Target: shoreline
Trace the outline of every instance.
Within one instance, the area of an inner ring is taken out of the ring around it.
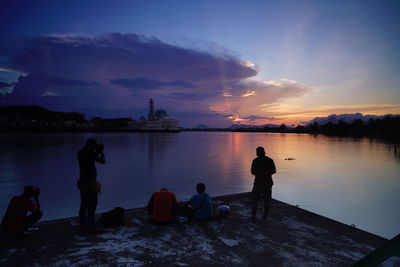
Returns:
[[[308,214],[312,216],[319,216],[324,218],[324,219],[332,221],[334,223],[345,225],[363,232],[367,234],[373,235],[377,237],[382,239],[389,240],[388,238],[367,231],[356,227],[354,224],[347,224],[334,219],[319,214],[302,208],[296,205],[289,204],[285,202],[276,199],[272,199],[278,203],[274,205],[276,206],[283,205],[292,207],[301,210],[304,214]],[[251,196],[251,192],[245,192],[241,193],[229,194],[217,196],[212,198],[213,202],[217,201],[221,201],[228,200],[234,198],[246,198]],[[36,223],[37,226],[45,225],[62,223],[74,221],[78,221],[80,217],[76,216],[62,218],[56,219],[52,219]],[[130,214],[140,212],[146,211],[146,207],[137,207],[125,209],[125,212]],[[101,215],[101,213],[96,213],[95,217],[98,219]]]
[[[4,128],[0,129],[0,133],[16,133],[21,134],[50,133],[56,134],[73,133],[142,133],[169,133],[192,132],[220,132],[243,133],[257,133],[292,134],[323,135],[329,137],[359,138],[369,138],[380,139],[389,141],[394,144],[398,144],[397,138],[394,138],[398,132],[388,133],[359,134],[335,134],[319,132],[291,131],[283,131],[275,130],[267,131],[235,129],[198,129],[184,128],[171,130],[165,129],[158,129],[154,130],[144,129],[104,129],[100,128],[96,129],[86,128],[64,129],[23,129],[10,128],[8,129]]]
[[[94,129],[81,128],[77,129],[0,129],[0,133],[29,133],[27,134],[34,133],[61,133],[59,134],[66,133],[117,133],[121,132],[144,133],[177,133],[183,131],[178,129],[174,130],[160,129],[155,130],[139,129]]]
[[[277,203],[273,204],[276,206],[282,205],[280,206],[289,206],[293,208],[299,209],[304,215],[317,216],[324,218],[325,220],[329,220],[335,223],[344,225],[365,233],[371,235],[387,240],[389,239],[379,235],[367,231],[356,227],[354,224],[347,224],[334,219],[319,214],[302,208],[297,205],[294,205],[275,199],[272,200]],[[251,192],[244,192],[240,193],[228,194],[212,197],[212,202],[220,201],[225,202],[224,201],[234,198],[251,198]],[[48,225],[62,223],[69,223],[72,221],[79,221],[79,216],[71,216],[73,217],[68,217],[56,219],[52,219],[44,221],[40,221],[34,225],[40,226],[44,225]],[[129,208],[125,209],[125,213],[133,214],[139,212],[145,212],[147,208],[143,207],[135,207],[133,208]],[[98,221],[102,213],[96,213],[95,217]]]
[[[144,208],[126,209],[126,224],[120,227],[106,228],[104,233],[97,235],[78,235],[79,226],[73,223],[78,217],[72,217],[47,221],[37,224],[38,230],[26,239],[15,239],[5,238],[0,244],[0,249],[5,252],[0,261],[0,265],[15,266],[86,266],[90,265],[115,266],[202,266],[206,265],[255,266],[303,266],[307,265],[320,266],[350,266],[388,241],[387,239],[283,202],[272,199],[271,204],[270,215],[267,221],[260,219],[253,221],[249,220],[251,199],[250,193],[241,193],[214,197],[213,200],[231,206],[231,216],[227,219],[217,219],[205,222],[190,221],[184,224],[175,223],[165,226],[156,226],[148,222]],[[387,261],[394,266],[400,265],[400,257],[393,257]],[[261,217],[261,206],[257,216]]]

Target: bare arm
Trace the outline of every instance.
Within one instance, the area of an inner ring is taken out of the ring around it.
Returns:
[[[103,152],[99,153],[96,153],[95,161],[102,164],[105,164],[106,160],[105,161],[105,156]]]
[[[35,205],[34,211],[40,209],[40,205],[38,197],[35,197],[33,201]]]
[[[251,174],[255,175],[255,165],[254,167],[255,164],[253,159],[251,169]]]
[[[152,214],[153,210],[153,195],[152,195],[146,207],[147,212],[150,216]]]
[[[174,206],[178,206],[178,202],[175,195],[176,194],[172,194],[172,198],[173,204]]]
[[[271,175],[276,173],[276,168],[273,160],[271,160]]]

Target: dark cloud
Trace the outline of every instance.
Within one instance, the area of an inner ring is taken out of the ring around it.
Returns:
[[[13,83],[8,81],[7,79],[0,76],[0,90],[5,87],[13,86],[15,84]]]
[[[4,82],[0,80],[0,90],[5,87],[8,87],[14,85],[14,83],[10,83]]]
[[[160,82],[155,80],[144,78],[138,78],[134,79],[114,79],[109,81],[113,84],[132,89],[158,89],[168,87],[189,88],[197,88],[197,86],[191,83],[179,80],[168,82]]]
[[[90,82],[82,80],[76,80],[55,76],[50,76],[30,74],[26,76],[20,76],[18,80],[18,85],[22,86],[26,86],[30,85],[32,86],[45,88],[48,87],[62,87],[75,88],[81,86],[86,86],[95,85],[98,83],[94,81]]]
[[[199,101],[204,100],[208,98],[210,98],[214,96],[214,94],[202,94],[190,93],[186,93],[176,92],[178,93],[173,93],[167,96],[167,97],[179,100],[194,101]]]
[[[75,77],[102,78],[117,79],[122,77],[137,78],[144,77],[157,80],[182,80],[190,82],[205,82],[220,81],[222,74],[226,80],[236,80],[257,75],[256,71],[252,68],[245,66],[242,62],[230,55],[220,55],[178,47],[164,43],[155,38],[148,38],[142,35],[113,33],[105,35],[92,37],[76,36],[55,37],[51,36],[38,37],[23,41],[24,49],[18,53],[13,53],[8,63],[8,67],[24,72],[36,74]]]
[[[28,75],[19,77],[17,82],[13,83],[13,91],[2,96],[4,104],[9,105],[17,104],[26,105],[36,104],[44,106],[48,108],[52,108],[64,110],[78,109],[85,106],[91,106],[93,101],[90,101],[90,99],[82,99],[82,97],[90,97],[91,100],[96,99],[99,103],[104,96],[96,97],[96,94],[91,91],[98,86],[98,82],[91,82],[79,80],[73,80],[55,76],[48,76],[29,74]]]
[[[3,91],[0,95],[1,104],[36,104],[58,110],[73,110],[101,116],[126,112],[126,116],[132,116],[131,110],[146,110],[148,99],[151,95],[161,107],[167,110],[169,114],[176,114],[178,119],[190,123],[189,114],[193,120],[192,124],[206,123],[213,126],[228,120],[221,115],[240,111],[243,115],[249,107],[255,107],[261,104],[271,103],[283,97],[300,96],[310,91],[309,87],[290,81],[282,83],[264,82],[248,79],[258,74],[253,64],[249,64],[222,49],[223,53],[216,53],[211,49],[204,51],[180,47],[163,42],[157,39],[135,34],[112,33],[99,36],[46,36],[16,39],[0,39],[0,69],[10,70],[23,75],[14,83],[1,81],[0,88],[7,88],[7,92]],[[246,114],[258,114],[252,110]],[[223,97],[224,94],[233,96],[231,98]],[[257,101],[242,101],[256,99]]]
[[[0,40],[0,68],[5,68],[27,75],[17,80],[11,94],[2,95],[2,103],[11,104],[40,104],[50,108],[57,105],[58,109],[97,110],[100,105],[104,111],[113,109],[128,110],[132,108],[144,109],[150,95],[144,91],[151,89],[153,97],[162,101],[165,109],[180,111],[182,109],[191,110],[191,106],[181,102],[199,101],[220,93],[221,81],[230,82],[257,75],[256,70],[248,66],[235,57],[226,53],[220,54],[179,47],[162,42],[155,38],[149,38],[141,35],[112,33],[104,35],[91,37],[83,36],[45,36],[10,40],[4,38]],[[196,112],[207,111],[207,105],[198,105]],[[144,89],[141,93],[134,89]],[[214,83],[218,86],[208,86]]]

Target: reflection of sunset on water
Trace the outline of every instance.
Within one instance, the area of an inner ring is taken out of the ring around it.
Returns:
[[[292,204],[298,204],[317,213],[348,223],[353,223],[363,229],[389,237],[396,227],[393,223],[399,220],[398,208],[400,184],[398,178],[400,167],[398,159],[391,144],[371,139],[343,138],[304,134],[208,132],[183,132],[176,134],[139,134],[129,133],[73,134],[36,136],[33,140],[31,135],[0,135],[0,150],[7,152],[0,154],[0,165],[2,169],[0,183],[5,193],[0,196],[0,209],[7,204],[11,195],[19,193],[18,189],[24,184],[34,183],[41,187],[46,219],[75,216],[78,197],[75,185],[77,176],[75,153],[88,136],[93,136],[104,144],[107,158],[107,165],[98,166],[99,179],[103,185],[99,210],[107,210],[117,206],[129,208],[145,205],[149,195],[155,190],[166,187],[175,193],[180,200],[190,197],[195,190],[195,183],[202,182],[206,184],[208,192],[212,195],[239,193],[251,190],[254,178],[250,173],[251,161],[256,157],[255,148],[263,145],[267,155],[275,161],[277,172],[274,176],[273,197]],[[60,210],[53,205],[54,199],[58,199],[64,208]],[[54,177],[57,177],[58,188],[54,188]],[[69,166],[60,173],[60,166]],[[117,191],[119,198],[114,198]]]

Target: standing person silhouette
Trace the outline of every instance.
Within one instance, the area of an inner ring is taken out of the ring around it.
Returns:
[[[80,177],[77,184],[80,191],[81,200],[79,213],[80,221],[80,231],[85,232],[94,233],[98,232],[95,226],[95,222],[94,220],[98,199],[99,186],[97,182],[97,171],[95,166],[95,162],[105,164],[105,157],[103,152],[104,148],[103,144],[98,144],[95,138],[89,138],[83,148],[79,150],[77,155],[80,171]]]
[[[275,165],[273,160],[265,155],[265,151],[263,147],[256,147],[256,153],[257,157],[252,161],[251,172],[255,177],[254,184],[252,192],[253,196],[252,211],[252,219],[255,220],[258,206],[259,198],[262,197],[264,204],[264,212],[263,219],[267,219],[269,210],[269,206],[272,195],[272,184],[273,186],[272,174],[276,173]]]

